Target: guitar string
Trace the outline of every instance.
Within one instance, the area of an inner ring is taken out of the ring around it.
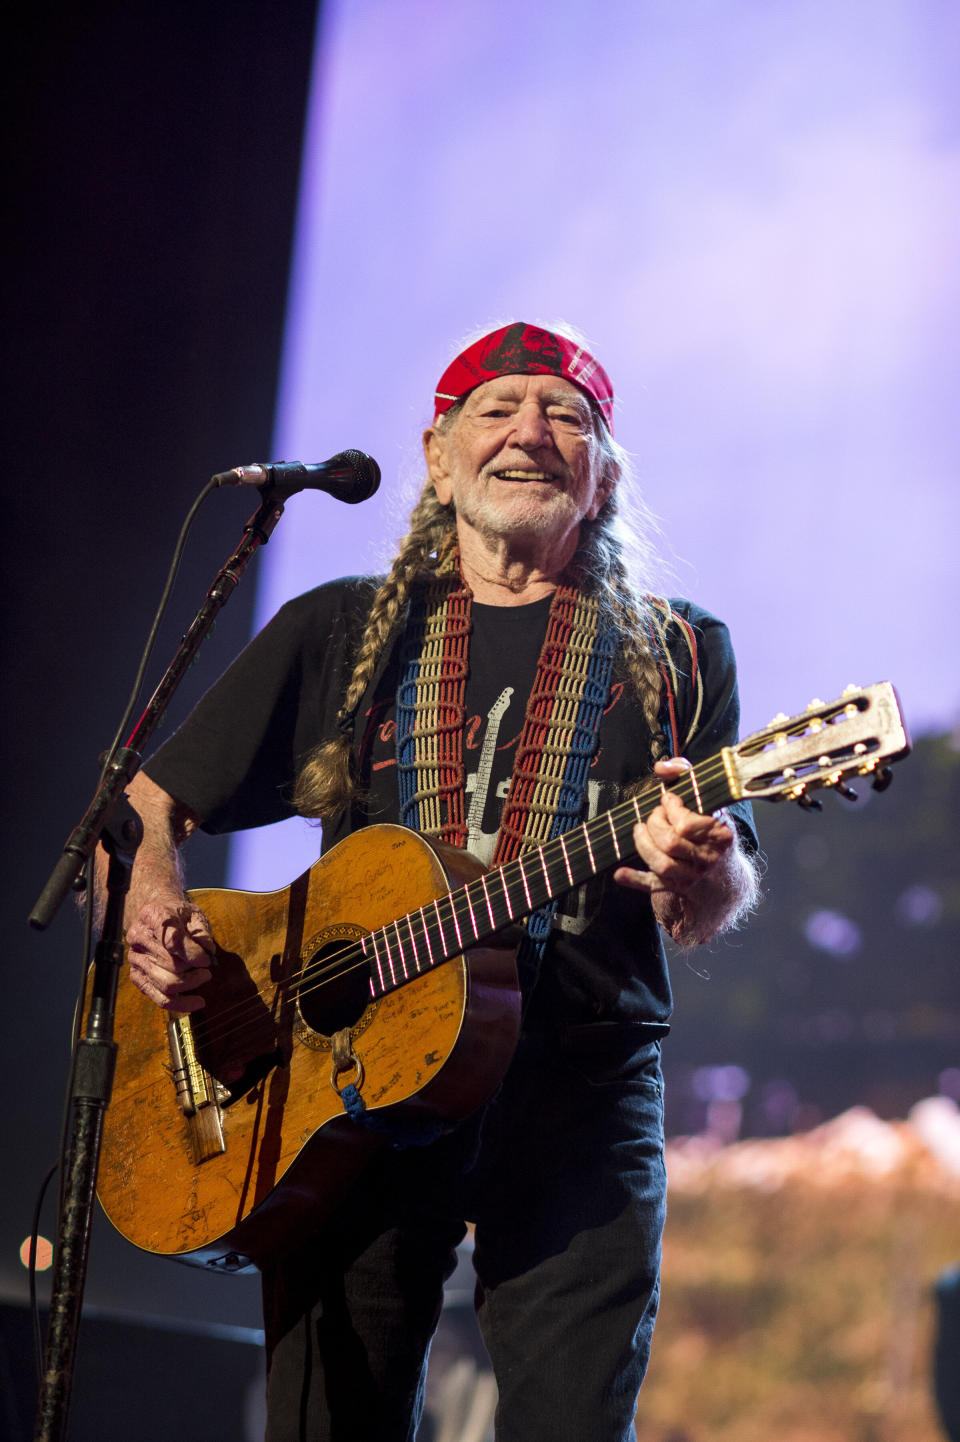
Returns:
[[[372,960],[376,964],[376,937],[382,936],[389,952],[391,947],[386,935],[391,928],[398,930],[404,922],[420,925],[423,941],[429,942],[427,927],[432,922],[443,939],[442,923],[421,915],[435,902],[440,904],[444,898],[466,895],[468,906],[473,898],[482,906],[487,905],[487,897],[470,898],[468,886],[477,886],[475,881],[455,892],[444,892],[427,900],[421,907],[368,932],[374,948],[372,957],[356,943],[336,951],[317,966],[308,986],[301,989],[300,997],[307,997],[358,969],[369,968]],[[593,865],[589,827],[598,831],[595,840],[605,846],[610,843],[606,828],[596,828],[596,822],[618,817],[623,820],[635,806],[630,800],[564,835],[568,858],[578,863],[586,856],[590,858],[592,873],[610,868],[616,861],[605,861],[601,869]],[[678,778],[671,790],[687,793],[687,799],[694,797],[697,789],[704,793],[718,778],[726,779],[727,770],[722,753],[707,760],[691,774],[698,784],[694,786],[689,775]],[[526,906],[514,910],[509,888],[516,882],[524,880],[524,867],[542,855],[552,843],[548,842],[486,876],[499,875],[512,911],[500,925],[505,926],[528,910]],[[262,996],[271,994],[269,988],[262,988],[254,996],[223,1010],[218,1016],[219,1029],[209,1028],[208,1040],[212,1041],[239,1034],[240,1028],[233,1029],[232,1020],[246,1009],[260,1006]],[[409,944],[401,941],[398,935],[393,945],[400,954],[403,977],[398,981],[394,972],[391,990],[431,970],[434,963],[423,967],[416,940],[411,937],[415,962],[412,976],[403,971],[403,963]],[[275,986],[274,993],[286,992],[302,983],[311,968],[309,964]],[[638,805],[645,803],[653,810],[662,789],[651,787],[651,791],[634,799]],[[447,925],[457,915],[455,902],[451,902],[448,909]],[[444,951],[443,961],[460,954],[460,950]],[[760,737],[753,736],[740,746],[761,741]],[[495,933],[496,928],[485,932],[487,938]],[[841,758],[834,758],[830,765],[837,764]],[[549,873],[549,868],[544,861],[543,868]],[[479,944],[474,938],[470,945]]]
[[[250,1024],[260,1024],[263,1020],[258,1009],[263,1003],[262,998],[271,994],[285,993],[302,982],[310,970],[311,962],[306,967],[277,983],[275,987],[259,989],[254,997],[246,998],[219,1013],[216,1025],[210,1025],[207,1034],[208,1043],[222,1042],[225,1038],[238,1036],[242,1027],[233,1025],[245,1011],[250,1010]],[[316,967],[307,987],[301,988],[300,997],[307,997],[358,969],[369,968],[372,958],[356,942],[339,950],[326,958]],[[471,898],[468,893],[468,887],[463,887],[454,892],[440,893],[437,897],[429,898],[418,911],[413,911],[367,933],[368,938],[385,937],[390,928],[399,928],[404,921],[415,922],[425,931],[427,921],[419,913],[426,910],[434,901],[441,905],[443,899],[466,894],[469,906]],[[586,857],[593,858],[586,828],[605,818],[595,818],[590,822],[565,835],[566,847],[569,859],[578,864]],[[510,887],[518,881],[523,881],[523,868],[546,850],[549,842],[500,869],[507,901],[510,901]],[[659,789],[643,797],[623,803],[604,815],[625,820],[641,803],[646,802],[652,812]],[[703,763],[698,775],[702,790],[726,770],[718,757],[716,766]],[[403,975],[403,980],[395,983],[399,986],[433,968],[422,967],[417,946],[414,940],[415,969],[412,976]],[[693,794],[693,787],[684,776],[672,790],[687,789]],[[602,828],[595,840],[607,846],[609,842],[607,830]],[[506,917],[501,925],[506,925],[525,911],[526,907],[513,912],[512,916]],[[456,913],[456,902],[451,902],[448,909],[447,926]],[[393,944],[403,957],[408,945],[400,942],[398,938]],[[610,869],[617,859],[613,857],[609,863],[605,861],[603,869]],[[454,951],[444,956],[445,961],[460,951]],[[437,931],[442,934],[440,923],[435,923]],[[254,1008],[258,1011],[258,1015],[253,1015]],[[550,872],[545,862],[543,868]],[[477,944],[475,939],[470,944]],[[488,931],[487,936],[494,934]]]
[[[308,996],[357,969],[375,964],[376,952],[369,956],[356,941],[325,957],[315,968],[308,987],[302,989],[301,996]],[[208,1028],[208,1041],[221,1040],[229,1031],[230,1024],[238,1014],[259,1004],[261,998],[271,993],[271,988],[263,988],[253,997],[247,998],[218,1013],[218,1023],[227,1023],[226,1028]],[[500,869],[507,894],[514,881],[522,880],[524,867],[543,853],[546,847],[538,847]],[[375,949],[377,938],[382,936],[390,950],[404,951],[403,943],[387,942],[386,933],[392,928],[398,928],[408,919],[423,924],[418,910],[390,920],[385,925],[371,930],[366,937]],[[448,927],[457,906],[449,898],[468,893],[468,887],[463,887],[454,892],[442,892],[423,903],[424,910],[435,901],[441,906],[445,900],[450,901]],[[278,983],[276,989],[286,991],[302,982],[311,968],[308,962],[305,967]],[[570,843],[583,828],[578,828],[566,835],[568,853],[574,858],[589,854],[589,847],[582,841],[576,853]],[[628,813],[633,807],[628,801],[622,809]],[[503,924],[508,924],[510,918],[506,918]]]
[[[240,1037],[244,1029],[252,1025],[262,1025],[263,1019],[258,1012],[262,1006],[266,1009],[269,1022],[276,1026],[275,1011],[278,997],[285,995],[305,977],[310,963],[303,969],[279,983],[272,990],[273,1010],[267,1009],[262,998],[271,995],[271,988],[259,988],[253,998],[247,998],[218,1014],[217,1027],[211,1026],[206,1040],[207,1044]],[[596,831],[593,840],[606,845],[609,839],[605,828],[596,829],[595,822],[617,818],[624,821],[633,810],[641,820],[652,812],[664,788],[652,786],[650,791],[620,805],[566,834],[564,838],[570,858],[578,864],[586,856],[590,857],[592,873],[609,869],[613,863],[604,861],[603,867],[595,867],[591,850],[591,827]],[[307,996],[354,970],[369,967],[370,958],[355,944],[344,948],[325,959],[318,970],[319,974],[301,994]],[[670,789],[681,793],[688,792],[688,798],[694,795],[693,779],[697,782],[702,796],[717,779],[727,780],[727,770],[723,752],[701,764],[692,775],[680,777]],[[511,901],[509,888],[515,881],[524,879],[522,868],[538,856],[542,857],[551,844],[549,842],[528,852],[500,869],[507,901]],[[469,887],[462,887],[430,899],[416,912],[411,912],[367,933],[368,938],[384,934],[390,926],[398,927],[405,920],[412,920],[433,903],[441,904],[444,897],[466,896],[468,907],[470,903]],[[450,918],[455,917],[457,903],[451,900],[449,908]],[[753,735],[742,746],[758,742],[761,738]],[[843,762],[840,757],[833,757],[831,768]],[[709,807],[711,811],[725,802],[719,797],[716,805]],[[414,942],[414,956],[419,964],[419,953]],[[729,788],[725,784],[726,800],[729,800]],[[447,961],[459,952],[442,958]],[[854,760],[851,752],[847,762]],[[523,915],[519,909],[513,915]],[[549,877],[549,868],[543,864]],[[250,1012],[249,1020],[243,1015]],[[240,1025],[233,1024],[241,1018]],[[783,771],[782,763],[777,769]]]
[[[729,801],[728,770],[721,752],[677,780],[672,788],[651,787],[650,791],[617,806],[564,834],[562,848],[555,837],[492,872],[484,872],[484,878],[499,877],[510,911],[500,926],[484,931],[484,939],[533,909],[526,905],[515,909],[510,890],[516,882],[525,883],[525,870],[538,860],[549,878],[550,866],[542,859],[551,846],[575,866],[588,857],[591,876],[610,869],[621,859],[615,856],[598,867],[594,860],[594,849],[602,848],[605,854],[611,842],[605,821],[625,821],[632,810],[640,821],[652,812],[664,789],[671,789],[701,803],[709,788],[721,778]],[[445,897],[450,903],[445,921],[448,926],[457,916],[456,896],[465,894],[469,908],[474,898],[481,909],[489,904],[485,887],[482,897],[470,898],[470,888],[479,886],[479,877],[467,886],[432,897],[419,908],[368,932],[365,939],[372,943],[372,955],[357,944],[334,953],[316,968],[310,984],[300,994],[307,997],[353,970],[377,964],[376,937],[384,937],[389,957],[390,943],[386,936],[392,927],[398,933],[395,944],[401,958],[402,980],[398,981],[394,972],[391,991],[431,969],[435,963],[422,967],[416,939],[412,936],[414,975],[408,976],[403,968],[407,943],[400,940],[399,931],[405,921],[409,932],[415,923],[421,927],[421,943],[429,944],[428,925],[434,925],[446,949],[442,961],[461,954],[462,948],[447,952],[442,920],[424,915],[435,901],[439,907]],[[311,963],[285,981],[288,988],[303,981]],[[709,815],[725,803],[717,797],[717,803],[702,812]],[[481,938],[476,937],[467,945],[477,945]],[[833,758],[829,769],[833,769],[839,758]],[[646,803],[646,816],[640,809]],[[550,865],[558,861],[553,855]],[[756,735],[747,741],[758,741]]]
[[[236,1039],[244,1025],[257,1025],[264,1021],[258,1011],[265,997],[286,993],[303,982],[312,968],[309,961],[303,968],[273,986],[258,989],[255,996],[246,998],[219,1012],[216,1024],[207,1026],[205,1042],[212,1045]],[[301,988],[300,997],[305,998],[358,970],[376,964],[376,950],[371,955],[364,952],[360,943],[355,942],[329,955],[314,969],[307,986]],[[591,844],[588,838],[588,828],[608,818],[624,821],[647,802],[651,813],[661,795],[661,787],[619,805],[564,835],[565,848],[571,862],[579,862],[585,857],[592,858]],[[479,879],[453,892],[443,892],[423,903],[421,908],[394,919],[365,934],[375,949],[376,938],[407,921],[417,923],[425,930],[427,922],[420,914],[435,901],[441,905],[444,899],[468,893],[469,887],[478,885]],[[511,886],[524,880],[524,869],[557,843],[556,839],[534,849],[486,876],[499,875],[508,901]],[[701,793],[727,772],[722,757],[715,757],[702,764],[695,774]],[[693,797],[695,788],[688,777],[684,775],[669,789],[688,792],[688,799]],[[414,941],[415,971],[410,977],[404,975],[398,986],[430,970],[430,966],[420,969],[418,947]],[[599,842],[609,845],[610,838],[606,828],[599,828]],[[527,911],[526,907],[513,912],[501,925],[506,925]],[[394,946],[403,957],[407,946],[398,939]],[[238,1026],[234,1025],[248,1010],[251,1015]],[[449,909],[451,918],[456,912],[456,903],[451,901]],[[460,954],[459,950],[445,955],[445,960]],[[615,859],[601,869],[609,869],[617,863]],[[434,924],[442,937],[442,927],[438,922]],[[549,874],[549,867],[545,861],[542,868]]]
[[[302,981],[309,969],[309,964],[272,988],[257,988],[254,998],[246,998],[218,1014],[216,1027],[210,1026],[207,1041],[214,1037],[218,1040],[240,1034],[244,1026],[263,1023],[258,1009],[264,1008],[271,1023],[276,1024],[274,1012],[278,995],[285,993]],[[662,789],[652,785],[650,791],[620,805],[566,834],[564,839],[572,857],[579,862],[585,854],[590,855],[590,828],[598,821],[619,816],[624,819],[631,808],[638,811],[638,819],[646,819],[641,806],[649,802],[648,816],[654,808]],[[319,970],[319,975],[302,994],[307,995],[358,968],[369,967],[370,960],[355,943],[326,958]],[[690,776],[680,777],[669,789],[693,795],[692,779],[696,780],[702,793],[719,779],[727,780],[727,768],[723,752],[702,762]],[[756,755],[771,744],[775,735],[790,732],[802,721],[806,732],[810,718],[800,717],[787,722],[775,731],[771,726],[766,733],[755,733],[731,749],[735,756],[751,751]],[[544,854],[552,842],[527,852],[500,870],[508,903],[510,899],[509,888],[515,881],[524,879],[523,869],[526,864]],[[398,926],[405,920],[412,920],[433,903],[441,904],[444,897],[465,896],[470,906],[469,887],[461,887],[455,892],[447,892],[430,899],[416,912],[411,912],[367,933],[369,939],[385,933],[390,926]],[[852,744],[845,749],[846,755],[832,755],[829,769],[843,768],[849,770],[852,764],[859,765],[863,757],[854,757]],[[848,713],[844,710],[825,717],[826,724],[831,726],[846,720]],[[875,738],[871,758],[875,766],[884,757]],[[772,774],[783,771],[785,762],[791,758],[779,754]],[[231,1020],[224,1026],[228,1018],[235,1020],[249,1011],[251,1016],[235,1029]],[[456,916],[456,902],[450,902],[448,922]],[[730,801],[729,788],[725,785],[726,799],[717,801],[716,807]],[[602,829],[594,839],[607,842],[607,832]],[[263,998],[272,996],[274,1011],[267,1007]],[[605,863],[602,868],[592,868],[595,874],[598,869],[608,870],[613,863]],[[782,778],[778,790],[786,790],[786,778]],[[525,913],[518,909],[514,917]],[[420,959],[414,943],[414,955]],[[828,768],[819,767],[821,773]]]

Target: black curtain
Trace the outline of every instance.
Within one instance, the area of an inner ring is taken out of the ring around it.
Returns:
[[[6,302],[8,439],[4,452],[3,676],[5,835],[3,1038],[5,1186],[0,1190],[0,1297],[22,1299],[27,1285],[17,1252],[28,1232],[37,1184],[56,1151],[71,1013],[78,980],[80,928],[71,905],[43,937],[27,929],[26,916],[95,785],[97,757],[119,720],[182,517],[210,473],[269,454],[317,6],[313,0],[147,3],[25,6],[7,49],[4,83],[12,113],[7,163],[12,217],[7,226]],[[92,1307],[257,1323],[255,1284],[216,1278],[137,1254],[97,1220],[87,1296]],[[158,646],[148,694],[257,499],[231,490],[208,501],[184,560],[169,621]],[[229,606],[176,703],[174,721],[248,637],[255,580],[253,569]],[[222,843],[203,842],[196,869],[205,885],[222,877]]]

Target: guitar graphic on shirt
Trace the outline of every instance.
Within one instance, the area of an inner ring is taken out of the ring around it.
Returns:
[[[464,1118],[488,1100],[509,1065],[519,1030],[519,997],[508,929],[521,917],[634,856],[633,828],[657,807],[664,787],[655,781],[646,791],[489,871],[473,856],[397,825],[374,825],[347,837],[288,887],[269,894],[206,889],[190,893],[209,919],[218,946],[202,1012],[170,1018],[126,980],[118,991],[116,1025],[119,1047],[112,1103],[105,1118],[98,1193],[111,1222],[141,1249],[233,1271],[302,1239],[347,1193],[369,1156],[391,1133]],[[787,798],[811,806],[811,791],[829,786],[849,795],[848,776],[870,776],[878,790],[890,779],[887,764],[908,755],[910,744],[895,691],[884,683],[864,689],[851,688],[829,706],[817,701],[797,717],[778,716],[766,729],[698,764],[669,785],[691,809],[707,814],[738,800]]]
[[[509,707],[515,688],[508,686],[501,693],[489,711],[467,818],[468,849],[477,855],[487,838],[481,827],[487,800],[494,757],[502,719]]]

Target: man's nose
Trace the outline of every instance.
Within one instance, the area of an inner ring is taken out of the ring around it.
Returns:
[[[515,435],[518,443],[525,448],[532,449],[552,443],[553,437],[549,421],[536,401],[528,401],[520,406],[515,416]]]

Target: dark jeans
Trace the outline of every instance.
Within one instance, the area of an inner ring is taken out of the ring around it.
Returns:
[[[499,1094],[481,1121],[428,1148],[385,1152],[311,1247],[264,1272],[269,1365],[267,1442],[412,1442],[420,1418],[427,1349],[440,1315],[443,1281],[451,1272],[466,1218],[474,1220],[478,1318],[499,1387],[497,1442],[627,1442],[632,1439],[637,1396],[647,1363],[659,1292],[660,1241],[665,1209],[662,1094],[658,1042],[637,1046],[635,1029],[592,1025],[566,1038],[524,1037]]]

